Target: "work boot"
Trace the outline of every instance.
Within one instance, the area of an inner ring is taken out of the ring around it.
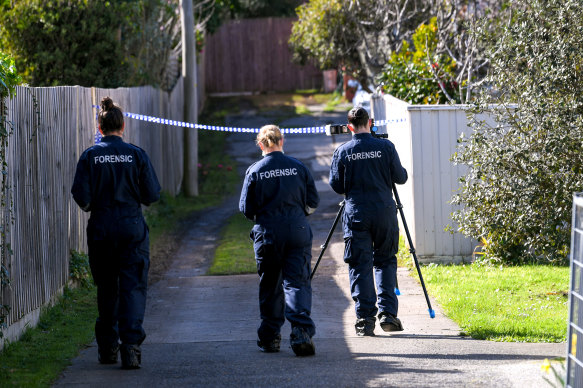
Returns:
[[[297,356],[310,356],[315,355],[315,347],[311,338],[307,332],[301,327],[292,327],[292,332],[290,336],[290,342],[292,349]]]
[[[117,363],[118,358],[119,344],[115,343],[108,346],[98,346],[98,361],[102,364],[113,364]]]
[[[388,313],[384,313],[379,314],[379,320],[381,328],[386,332],[400,331],[404,331],[401,321],[395,315]]]
[[[369,317],[367,318],[358,318],[356,321],[355,328],[357,336],[375,336],[374,332],[375,324],[375,317]]]
[[[265,341],[259,339],[257,340],[257,344],[261,351],[267,353],[272,353],[279,352],[280,349],[281,335],[277,336],[271,340]]]
[[[120,350],[122,365],[122,369],[139,369],[141,362],[141,348],[137,345],[126,344],[122,344]]]

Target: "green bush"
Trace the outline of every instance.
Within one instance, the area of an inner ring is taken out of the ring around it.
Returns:
[[[0,43],[4,50],[14,57],[25,81],[33,86],[74,85],[104,87],[134,86],[147,84],[159,86],[162,82],[169,54],[178,42],[175,31],[178,20],[176,3],[159,0],[141,0],[137,1],[119,0],[102,1],[94,0],[34,0],[0,1]]]
[[[459,191],[451,202],[462,207],[452,215],[461,233],[481,240],[484,244],[485,260],[508,263],[519,263],[543,260],[555,263],[566,263],[570,242],[570,229],[572,206],[572,193],[583,190],[583,75],[583,5],[579,0],[567,0],[560,3],[550,3],[543,0],[518,0],[512,18],[496,35],[489,34],[486,26],[477,26],[475,32],[488,46],[486,54],[490,61],[490,73],[485,81],[485,89],[470,112],[471,125],[474,131],[472,135],[461,139],[453,161],[468,167],[467,173],[462,177]]]
[[[396,52],[392,53],[388,62],[379,76],[379,82],[382,86],[383,91],[412,104],[442,104],[449,101],[441,88],[440,83],[453,100],[460,101],[457,82],[455,80],[455,61],[446,55],[436,55],[436,49],[438,44],[436,18],[432,18],[429,24],[421,24],[412,36],[413,48],[407,41],[403,41],[401,48]]]
[[[17,73],[14,60],[8,55],[0,51],[0,99],[13,96],[15,91],[16,86],[20,84],[22,80],[19,74]]]
[[[122,84],[127,70],[123,64],[123,53],[121,49],[120,28],[124,17],[123,7],[115,2],[76,0],[21,0],[10,5],[5,3],[0,18],[2,26],[2,43],[7,50],[13,54],[25,80],[33,86],[72,85],[114,87]]]

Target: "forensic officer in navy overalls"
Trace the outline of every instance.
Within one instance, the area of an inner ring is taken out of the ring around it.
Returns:
[[[121,354],[122,369],[135,369],[140,367],[141,357],[140,345],[146,337],[142,324],[145,312],[149,258],[149,241],[148,228],[142,214],[141,204],[148,205],[158,200],[161,188],[151,163],[145,151],[122,140],[124,129],[123,112],[107,97],[102,100],[98,118],[100,130],[104,136],[101,142],[85,150],[79,159],[72,189],[73,198],[83,210],[91,212],[87,230],[90,266],[94,281],[97,286],[98,316],[95,327],[99,362],[106,364],[117,363],[118,350]]]
[[[342,219],[345,244],[344,260],[349,266],[349,274],[352,298],[355,302],[356,318],[356,334],[360,336],[373,336],[377,312],[381,328],[385,331],[398,331],[403,330],[402,324],[397,317],[398,303],[395,293],[397,264],[396,254],[398,250],[399,235],[396,206],[392,194],[392,183],[403,184],[407,179],[407,172],[402,166],[393,143],[387,140],[375,138],[370,133],[370,122],[368,113],[363,107],[354,107],[348,114],[349,127],[353,133],[352,140],[338,147],[334,152],[330,171],[329,182],[334,191],[345,196],[345,207]]]
[[[283,137],[278,127],[273,124],[262,127],[257,137],[257,142],[264,155],[263,159],[251,165],[246,172],[239,204],[240,211],[249,219],[255,222],[250,235],[253,240],[258,272],[260,277],[259,292],[261,324],[258,330],[258,347],[265,352],[279,352],[281,338],[280,331],[286,319],[291,323],[292,331],[290,338],[291,347],[297,356],[308,356],[316,354],[312,338],[315,333],[315,326],[310,316],[312,297],[310,277],[312,232],[306,216],[314,212],[319,202],[319,198],[313,178],[306,166],[296,159],[283,154]]]

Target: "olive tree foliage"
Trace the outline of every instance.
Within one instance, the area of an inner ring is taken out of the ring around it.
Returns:
[[[573,193],[583,189],[583,3],[578,0],[566,0],[559,3],[542,0],[512,0],[508,9],[507,23],[501,23],[499,31],[494,33],[487,25],[475,25],[476,38],[486,42],[485,54],[489,62],[489,72],[483,83],[483,88],[469,114],[474,132],[468,137],[462,138],[452,159],[456,163],[467,166],[467,173],[461,178],[459,190],[451,202],[462,207],[452,215],[461,233],[482,240],[487,261],[517,263],[541,260],[563,264],[567,258],[570,241],[570,228]]]
[[[438,72],[432,70],[432,65],[445,55],[451,57],[455,64],[455,75],[456,87],[463,103],[471,97],[471,88],[483,76],[487,62],[481,57],[479,43],[468,31],[470,26],[478,20],[496,18],[501,7],[502,0],[311,0],[297,9],[298,20],[293,26],[290,45],[294,52],[294,57],[300,64],[312,59],[322,68],[336,68],[342,66],[356,77],[365,88],[369,86],[376,88],[382,81],[380,76],[395,53],[399,52],[405,41],[412,46],[414,32],[423,24],[430,25],[432,17],[436,19],[437,31],[437,45],[431,51],[427,51],[424,59],[427,70],[438,86],[442,84]],[[455,98],[450,97],[444,87],[442,91],[450,102],[455,102]],[[427,43],[425,47],[433,47]],[[421,83],[427,79],[419,79]]]

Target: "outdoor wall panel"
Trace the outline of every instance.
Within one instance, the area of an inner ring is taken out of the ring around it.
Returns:
[[[453,234],[444,230],[449,224],[456,229],[450,216],[454,209],[450,202],[459,185],[458,179],[465,171],[464,166],[454,166],[450,159],[456,150],[457,140],[462,132],[469,133],[470,129],[462,106],[437,105],[411,105],[386,94],[383,98],[385,106],[383,110],[376,109],[387,117],[374,116],[378,119],[396,120],[397,123],[388,127],[389,138],[395,145],[403,165],[409,172],[409,180],[404,186],[397,186],[410,233],[419,259],[424,262],[456,262],[470,259],[477,242],[458,233]]]

